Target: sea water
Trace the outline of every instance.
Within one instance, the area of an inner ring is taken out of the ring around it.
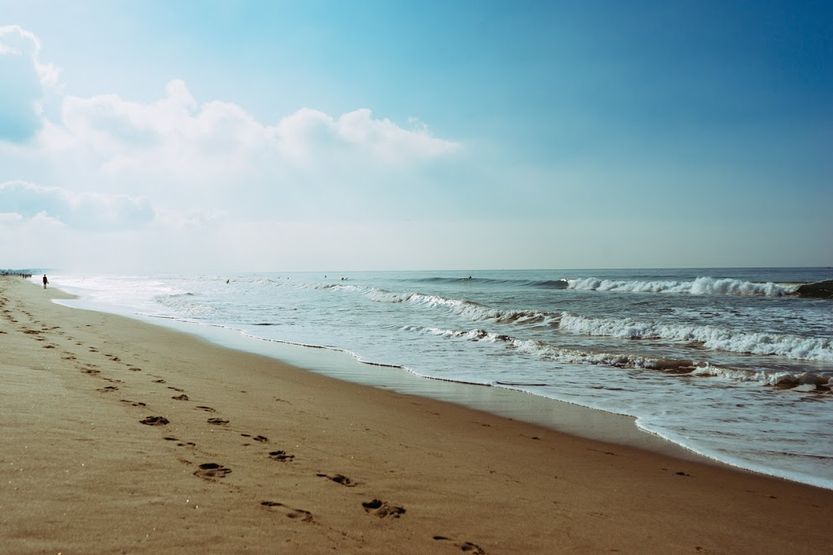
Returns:
[[[391,371],[407,371],[422,377],[501,387],[635,417],[638,426],[705,456],[748,469],[833,489],[833,300],[800,298],[794,294],[799,284],[833,278],[833,268],[775,269],[564,270],[451,272],[263,273],[259,274],[118,276],[53,275],[52,283],[103,308],[171,321],[222,326],[258,339],[342,350],[369,364],[392,366]]]

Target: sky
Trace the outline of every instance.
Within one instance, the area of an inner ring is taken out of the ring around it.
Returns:
[[[221,2],[0,0],[0,267],[119,273],[243,271],[773,266],[833,266],[833,2],[637,1],[314,1]]]

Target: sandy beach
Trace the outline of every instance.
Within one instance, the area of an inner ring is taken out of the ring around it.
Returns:
[[[574,437],[550,429],[446,403],[335,380],[265,357],[219,347],[195,337],[115,315],[61,307],[49,301],[66,295],[14,278],[0,278],[0,404],[3,424],[0,430],[0,553],[455,553],[556,553],[560,552],[697,553],[828,552],[833,492],[639,448]]]

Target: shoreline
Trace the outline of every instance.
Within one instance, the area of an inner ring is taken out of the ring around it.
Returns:
[[[511,388],[425,376],[398,365],[363,360],[358,354],[335,346],[301,344],[277,339],[264,339],[227,326],[138,313],[134,309],[101,304],[73,295],[73,299],[57,300],[59,304],[76,309],[108,313],[176,330],[227,348],[267,356],[311,372],[355,383],[453,403],[473,409],[542,426],[574,436],[644,449],[684,460],[691,460],[822,488],[833,491],[833,483],[828,479],[790,472],[729,458],[725,459],[641,427],[636,416],[629,415]]]
[[[72,309],[106,313],[177,331],[228,349],[265,356],[306,371],[343,381],[454,404],[497,416],[521,421],[582,438],[639,448],[685,460],[692,460],[759,474],[764,474],[729,464],[698,453],[637,426],[635,417],[542,396],[516,389],[423,376],[396,365],[363,361],[354,353],[335,347],[298,344],[286,341],[262,339],[228,327],[145,315],[126,311],[110,310],[78,298],[54,300],[58,304]]]
[[[50,301],[63,295],[51,289],[44,292],[23,280],[0,279],[0,340],[3,344],[3,404],[9,422],[0,430],[0,468],[7,470],[0,500],[5,546],[15,552],[66,551],[197,552],[294,550],[364,552],[530,552],[623,550],[631,552],[706,551],[752,552],[794,550],[822,553],[829,546],[823,524],[833,509],[833,492],[699,461],[680,459],[634,447],[574,437],[544,427],[422,397],[340,381],[255,354],[230,350],[196,337],[126,317],[65,307]],[[164,416],[153,425],[141,421]]]

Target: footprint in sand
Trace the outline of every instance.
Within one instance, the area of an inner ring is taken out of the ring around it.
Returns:
[[[128,370],[133,371],[139,372],[137,371],[142,371],[142,369],[137,367],[129,367]]]
[[[169,423],[168,419],[162,416],[149,416],[140,421],[140,423],[147,425],[153,426],[166,425]]]
[[[438,535],[432,538],[437,541],[446,542],[452,543],[454,546],[460,548],[461,551],[475,554],[476,555],[486,555],[485,550],[479,546],[470,542],[459,542],[453,539]]]
[[[179,392],[184,392],[184,390],[183,389],[172,386],[168,386],[168,389]]]
[[[317,473],[316,476],[320,477],[324,477],[334,482],[342,485],[346,487],[355,487],[358,483],[343,475],[339,474],[330,475],[323,473]]]
[[[216,463],[204,463],[199,465],[199,469],[192,473],[196,476],[211,481],[224,477],[231,473],[231,469],[228,468]]]
[[[104,393],[108,393],[110,392],[117,391],[119,388],[115,386],[104,386],[104,387],[96,389],[96,391]]]
[[[392,505],[388,502],[377,499],[372,500],[367,502],[363,502],[362,505],[367,513],[382,518],[398,518],[406,512],[406,509],[402,507]]]
[[[131,406],[138,407],[145,407],[147,403],[137,401],[133,401],[125,399],[121,399],[120,401],[124,403],[130,404]]]
[[[230,422],[228,420],[221,418],[210,418],[206,421],[210,424],[217,425],[226,425]]]
[[[186,394],[182,394],[177,396],[172,396],[173,401],[174,400],[187,401],[189,400],[189,398]]]
[[[215,413],[216,411],[214,408],[206,406],[196,406],[195,408],[211,413]]]
[[[288,518],[300,520],[304,522],[310,522],[313,520],[313,516],[311,512],[302,509],[292,508],[282,503],[273,501],[262,501],[261,505],[269,509],[280,509]]]
[[[194,447],[197,445],[193,442],[184,442],[180,440],[177,438],[170,436],[165,436],[167,437],[162,438],[167,441],[173,441],[177,442],[177,446],[183,447],[184,446],[189,446]]]
[[[166,383],[166,380],[162,379],[157,379],[152,381],[154,382],[152,383],[157,383],[162,384]]]
[[[287,453],[283,450],[277,450],[269,453],[269,457],[276,461],[283,462],[290,462],[294,460],[295,456]]]
[[[251,438],[255,441],[263,443],[268,442],[268,438],[264,436],[261,435],[253,436],[251,434],[245,433],[241,433],[241,436],[244,437]]]

